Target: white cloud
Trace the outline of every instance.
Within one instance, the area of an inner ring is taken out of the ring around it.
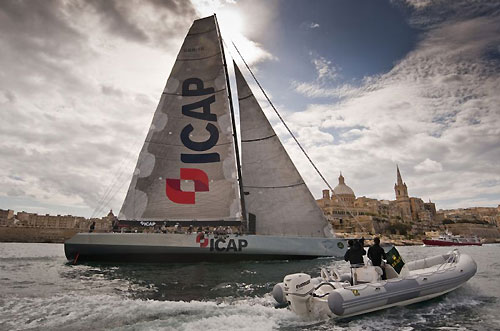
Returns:
[[[110,2],[71,1],[37,2],[28,1],[0,2],[0,109],[3,125],[0,134],[0,208],[28,209],[53,213],[70,212],[87,216],[103,197],[106,188],[113,188],[106,205],[118,210],[123,199],[126,187],[161,92],[186,32],[193,20],[215,6],[222,29],[230,30],[233,21],[224,21],[224,9],[229,15],[234,8],[231,2],[206,2],[205,9],[187,2],[176,2],[177,6],[169,6],[157,1]],[[475,9],[476,3],[453,1],[443,5],[420,1],[410,22],[421,28],[432,26],[422,37],[415,49],[385,74],[366,78],[360,86],[336,85],[341,71],[332,60],[313,53],[310,60],[317,76],[312,82],[293,82],[296,91],[310,97],[329,97],[342,100],[323,104],[312,101],[305,111],[293,113],[278,105],[285,118],[334,187],[340,170],[357,194],[390,199],[395,178],[395,163],[399,163],[411,195],[438,201],[438,208],[478,203],[496,205],[500,196],[500,132],[498,55],[500,42],[500,24],[494,10]],[[278,124],[275,128],[314,194],[318,195],[325,186],[287,135],[283,126]],[[249,31],[235,29],[235,40],[246,58],[253,64],[274,58]],[[243,24],[263,34],[270,10],[260,15],[251,15],[255,21]],[[248,19],[245,12],[239,12],[241,20]]]
[[[183,40],[194,19],[202,15],[201,9],[186,1],[98,1],[59,1],[35,2],[28,1],[0,2],[0,79],[0,110],[3,126],[0,132],[0,208],[22,209],[35,212],[66,213],[89,216],[96,207],[103,206],[97,215],[102,216],[108,208],[119,209],[159,98]],[[240,49],[252,64],[273,58],[260,44],[242,35],[235,35]],[[235,5],[232,1],[222,2],[217,15],[222,29],[230,29],[223,9]],[[207,11],[213,2],[207,5]]]
[[[408,5],[418,9],[422,9],[429,6],[430,5],[432,1],[430,0],[405,0]]]
[[[333,65],[332,61],[322,56],[318,56],[311,52],[310,55],[312,57],[311,62],[314,66],[316,74],[316,79],[312,82],[304,82],[292,81],[291,86],[297,92],[305,96],[313,98],[322,97],[344,97],[350,94],[354,91],[350,85],[344,85],[333,87],[330,86],[340,77],[339,68]]]
[[[25,209],[34,211],[49,210],[53,213],[71,212],[88,216],[116,177],[128,183],[128,173],[132,171],[142,141],[149,122],[177,51],[168,50],[174,46],[177,50],[195,14],[190,4],[181,4],[175,8],[158,7],[152,11],[153,2],[142,2],[140,6],[125,7],[121,2],[92,3],[83,1],[38,3],[20,2],[2,2],[0,9],[4,18],[0,23],[0,61],[2,68],[0,84],[0,110],[4,124],[0,134],[0,181],[4,194],[0,194],[1,208]],[[106,206],[116,209],[121,205],[125,188],[115,186]],[[19,54],[23,54],[23,60],[19,62]]]
[[[292,84],[292,88],[297,92],[307,97],[312,98],[324,97],[337,98],[342,98],[359,94],[359,90],[350,85],[346,84],[336,87],[325,87],[324,83],[318,82],[301,82],[293,81]]]
[[[455,198],[463,202],[463,207],[475,200],[496,207],[500,198],[500,185],[489,185],[500,181],[500,120],[498,87],[500,83],[498,52],[492,57],[489,52],[495,52],[500,41],[500,27],[498,16],[469,17],[436,23],[429,31],[424,33],[414,49],[387,73],[372,77],[367,77],[359,87],[346,85],[339,87],[329,87],[317,81],[292,83],[297,92],[310,98],[329,97],[336,101],[323,104],[310,104],[306,110],[292,115],[287,119],[297,125],[317,126],[340,137],[331,145],[318,133],[315,144],[307,149],[335,187],[337,171],[342,170],[356,194],[394,199],[392,188],[395,180],[395,163],[399,164],[411,195],[438,201],[438,209],[458,204]],[[298,153],[294,155],[313,193],[318,196],[325,186]]]
[[[249,17],[248,13],[239,8],[234,1],[214,0],[215,1],[197,0],[192,1],[198,13],[202,17],[212,15],[216,13],[221,32],[225,42],[225,46],[232,54],[234,58],[239,58],[232,44],[233,42],[245,58],[248,64],[256,64],[268,60],[276,60],[276,58],[258,43],[245,35],[245,26],[252,22],[252,25],[266,25],[266,17],[255,16]]]
[[[312,62],[314,65],[318,75],[318,79],[321,80],[334,80],[338,77],[337,69],[333,66],[331,61],[326,59],[326,58],[319,56],[321,57],[313,58]]]
[[[442,167],[441,163],[432,160],[428,158],[423,161],[415,166],[414,169],[418,172],[437,172],[442,171]]]
[[[304,22],[302,22],[299,27],[304,30],[309,30],[318,29],[320,26],[320,24],[316,22],[306,21]]]

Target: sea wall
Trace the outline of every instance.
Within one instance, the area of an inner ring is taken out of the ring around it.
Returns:
[[[447,224],[446,227],[454,234],[462,235],[467,236],[477,236],[484,239],[487,242],[496,242],[500,237],[500,232],[497,227],[494,227],[490,225],[481,224],[461,223],[457,223],[455,224]]]
[[[77,233],[80,232],[79,229],[54,229],[50,228],[28,227],[0,227],[0,242],[21,242],[38,243],[62,243],[73,236]]]

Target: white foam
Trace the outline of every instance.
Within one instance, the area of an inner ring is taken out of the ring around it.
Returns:
[[[147,329],[198,330],[270,330],[294,320],[300,322],[290,311],[282,309],[275,309],[271,304],[271,298],[239,299],[221,303],[197,301],[183,302],[127,299],[119,296],[111,295],[92,295],[88,296],[61,295],[47,298],[32,298],[12,299],[0,308],[0,325],[12,330],[16,330],[33,328],[38,329],[100,329],[104,326],[110,329],[128,330]]]

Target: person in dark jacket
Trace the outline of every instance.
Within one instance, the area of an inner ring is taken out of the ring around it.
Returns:
[[[349,261],[351,265],[351,267],[357,267],[362,266],[364,265],[363,256],[364,255],[366,255],[366,251],[364,249],[360,244],[358,240],[349,240],[348,243],[349,248],[346,252],[344,256],[345,261]]]
[[[382,279],[386,279],[385,270],[385,268],[381,266],[382,262],[382,259],[387,259],[386,254],[384,250],[380,245],[380,240],[377,236],[375,239],[374,237],[374,244],[369,248],[367,256],[372,261],[372,265],[381,267],[383,272]]]
[[[92,222],[91,226],[90,224],[89,233],[90,233],[94,232],[96,223],[94,222],[96,221]]]

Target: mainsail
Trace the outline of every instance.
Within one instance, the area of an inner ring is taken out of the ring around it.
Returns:
[[[301,236],[314,237],[327,237],[331,236],[328,226],[323,214],[270,124],[240,71],[234,62],[238,93],[240,114],[242,166],[242,178],[246,209],[248,213],[255,215],[256,229],[256,234],[265,235]]]
[[[140,153],[135,171],[123,205],[119,215],[119,219],[136,220],[233,220],[241,217],[241,207],[238,190],[235,160],[235,150],[226,83],[226,73],[222,56],[222,48],[215,16],[211,16],[194,22],[185,39],[154,115],[150,129]]]

